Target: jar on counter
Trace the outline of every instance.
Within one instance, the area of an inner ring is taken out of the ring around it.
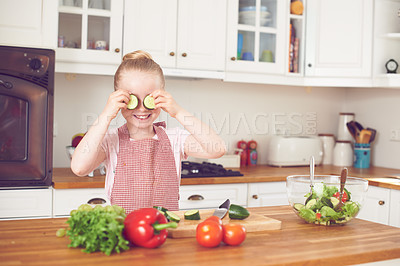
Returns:
[[[353,113],[339,113],[339,120],[338,129],[337,140],[350,141],[354,140],[353,139],[353,138],[349,131],[347,127],[347,123],[354,120],[355,116],[355,114]]]
[[[336,166],[351,166],[353,165],[354,155],[352,147],[352,142],[350,141],[337,140],[334,148],[333,155],[333,164]]]
[[[335,144],[335,139],[333,134],[318,134],[318,135],[322,142],[323,146],[323,157],[322,164],[324,165],[329,164],[333,164],[333,152]]]
[[[354,146],[354,167],[357,168],[369,168],[370,166],[370,152],[371,152],[369,143],[355,143]]]

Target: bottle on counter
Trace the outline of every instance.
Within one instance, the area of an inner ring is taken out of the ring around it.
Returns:
[[[350,141],[354,140],[353,139],[353,138],[349,131],[347,127],[347,123],[354,120],[355,116],[355,114],[353,113],[341,113],[343,112],[339,113],[339,120],[338,129],[337,140]]]
[[[353,165],[354,155],[352,147],[352,143],[351,141],[337,140],[334,148],[333,155],[333,164],[336,166],[351,166]]]
[[[323,146],[323,157],[322,164],[325,165],[329,164],[333,164],[333,152],[335,144],[335,138],[333,134],[320,134],[318,135],[322,142]]]
[[[257,165],[257,157],[258,159],[257,153],[257,149],[256,151],[257,146],[257,142],[253,140],[252,140],[247,143],[248,155],[248,165],[253,166]]]

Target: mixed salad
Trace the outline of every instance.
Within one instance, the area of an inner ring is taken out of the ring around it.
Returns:
[[[346,223],[357,215],[360,209],[360,204],[351,200],[351,194],[345,187],[343,192],[342,201],[344,204],[340,209],[334,209],[339,203],[340,194],[338,188],[334,186],[327,186],[322,183],[318,183],[313,186],[312,193],[307,193],[305,196],[306,199],[305,204],[295,203],[293,206],[297,214],[307,222],[323,225],[330,225]]]

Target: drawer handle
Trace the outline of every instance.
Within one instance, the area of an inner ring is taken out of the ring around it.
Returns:
[[[170,52],[169,54],[170,56],[174,56],[176,54],[174,52]]]
[[[116,53],[119,53],[120,51],[119,47],[118,49],[117,47],[115,50]]]
[[[182,53],[182,57],[186,57],[187,55],[187,53]]]
[[[195,194],[197,195],[192,195],[188,197],[188,200],[196,200],[194,201],[204,200],[204,197],[200,195],[199,195]]]
[[[91,199],[86,203],[91,204],[102,204],[106,203],[106,200],[105,200],[101,198],[93,198]]]
[[[254,199],[258,199],[258,195],[253,195],[252,198]]]
[[[381,200],[377,203],[380,205],[384,205],[385,203],[385,201],[383,200]]]

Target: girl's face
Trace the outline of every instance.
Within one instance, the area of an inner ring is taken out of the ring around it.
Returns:
[[[162,89],[161,86],[160,78],[156,75],[152,73],[145,73],[137,71],[132,72],[128,72],[122,76],[119,85],[119,89],[125,90],[130,94],[134,94],[138,99],[138,105],[135,109],[131,110],[124,108],[121,109],[121,113],[128,123],[139,129],[143,129],[147,128],[152,127],[154,121],[156,120],[160,113],[160,108],[158,108],[151,110],[146,109],[143,105],[143,99],[149,94],[157,90]]]

